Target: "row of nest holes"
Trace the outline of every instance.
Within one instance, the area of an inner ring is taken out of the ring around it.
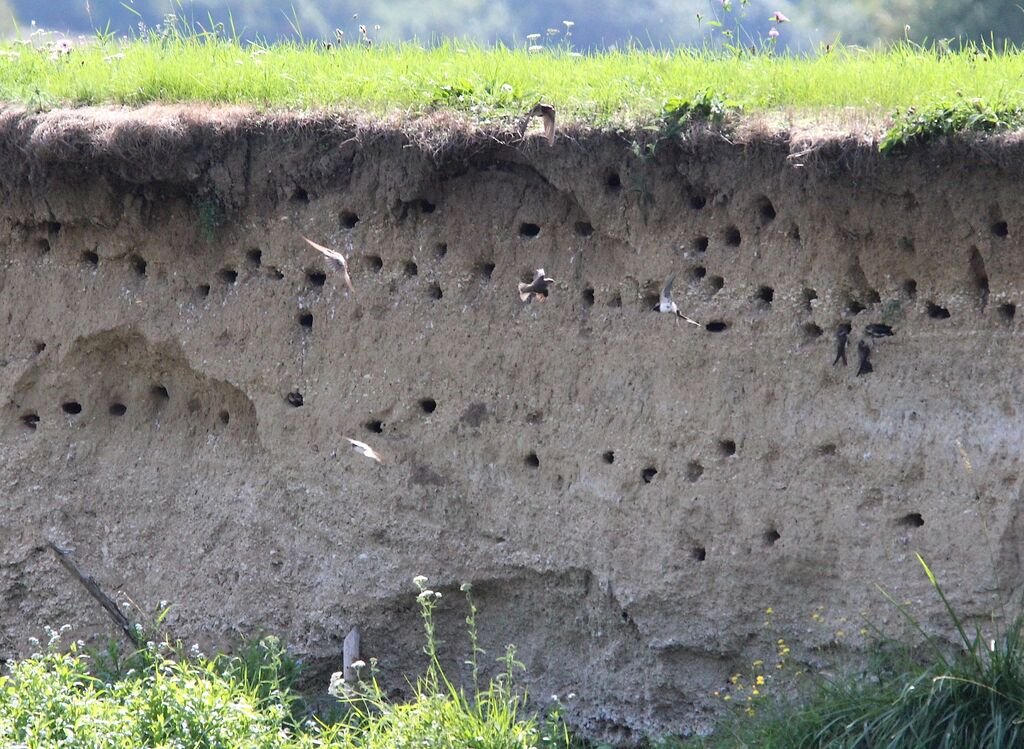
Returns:
[[[911,528],[918,528],[924,526],[924,521],[923,516],[919,513],[910,513],[897,520],[897,525],[902,527]],[[775,545],[781,538],[780,532],[775,528],[770,528],[762,534],[762,541],[764,546],[771,547]],[[695,546],[691,548],[691,558],[698,562],[704,562],[707,558],[707,550],[705,546]]]
[[[164,385],[154,385],[150,391],[151,400],[160,406],[170,400],[170,393]],[[61,403],[61,409],[63,413],[73,417],[82,414],[84,410],[83,406],[79,401],[69,400]],[[42,419],[36,412],[27,412],[20,417],[21,424],[28,429],[35,430]],[[128,410],[128,406],[124,402],[117,401],[110,403],[107,410],[109,415],[116,418],[124,416]],[[226,410],[222,410],[218,417],[222,424],[227,425],[230,420],[230,413]]]
[[[300,390],[288,392],[285,397],[285,401],[294,408],[302,407],[305,403],[304,397]],[[418,406],[422,413],[427,414],[433,414],[436,410],[438,405],[435,399],[431,398],[423,398],[417,401]],[[363,424],[367,431],[375,433],[383,433],[385,425],[383,421],[376,419],[372,419]]]
[[[688,481],[693,482],[697,481],[704,473],[704,467],[699,461],[689,461],[686,467],[685,474]],[[728,458],[736,455],[736,444],[733,439],[719,440],[717,449],[721,457]],[[653,464],[643,468],[641,472],[641,478],[644,484],[651,484],[658,474],[658,470]],[[524,457],[524,462],[527,467],[534,468],[540,468],[540,459],[535,451],[531,451]],[[602,453],[601,460],[606,464],[615,464],[615,453],[611,449]]]

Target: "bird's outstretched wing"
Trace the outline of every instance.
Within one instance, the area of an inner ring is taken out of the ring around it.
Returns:
[[[660,297],[660,306],[663,311],[667,311],[672,301],[671,296],[671,292],[676,275],[672,274],[666,281],[662,289]]]
[[[381,456],[371,447],[367,444],[361,441],[346,437],[345,439],[351,444],[352,448],[361,454],[379,463],[383,463]]]
[[[311,247],[333,262],[332,264],[342,272],[342,279],[349,291],[354,293],[354,290],[349,273],[347,260],[343,254],[319,244],[302,235],[300,235]]]
[[[538,116],[542,118],[545,135],[548,141],[549,145],[553,145],[555,141],[556,123],[556,113],[554,107],[539,103],[529,112],[529,116]]]

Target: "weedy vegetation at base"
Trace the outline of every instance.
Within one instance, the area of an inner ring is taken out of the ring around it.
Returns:
[[[526,708],[526,695],[515,687],[514,678],[520,666],[511,647],[501,660],[505,671],[493,680],[480,683],[475,613],[469,588],[463,587],[470,604],[469,624],[474,688],[468,693],[452,684],[438,662],[432,610],[440,594],[426,588],[426,578],[418,578],[420,608],[426,631],[427,673],[413,683],[412,699],[399,703],[389,699],[377,681],[376,664],[356,664],[367,671],[355,684],[346,684],[337,673],[330,688],[340,701],[330,720],[312,715],[294,687],[299,665],[274,636],[247,643],[238,654],[208,657],[177,645],[151,642],[141,651],[124,653],[116,646],[90,654],[78,643],[61,648],[62,632],[48,630],[49,643],[33,656],[10,664],[0,680],[0,745],[29,749],[134,749],[151,746],[211,749],[375,749],[428,748],[493,749],[570,748],[571,741],[557,711],[538,717]]]
[[[715,736],[688,741],[665,741],[664,749],[941,749],[973,748],[1008,749],[1024,746],[1024,617],[1018,616],[1005,628],[988,637],[977,627],[971,633],[955,611],[928,565],[919,555],[919,560],[942,603],[959,638],[955,647],[926,632],[905,605],[889,598],[919,637],[915,646],[885,638],[878,631],[872,658],[865,669],[833,678],[813,677],[794,699],[783,699],[749,717],[740,713],[721,725]]]

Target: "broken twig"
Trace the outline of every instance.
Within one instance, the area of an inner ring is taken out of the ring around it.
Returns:
[[[141,647],[143,643],[140,635],[114,601],[103,592],[93,577],[83,574],[71,557],[69,551],[61,548],[52,541],[47,541],[50,547],[66,570],[81,583],[90,594],[107,612],[131,643],[137,647]]]

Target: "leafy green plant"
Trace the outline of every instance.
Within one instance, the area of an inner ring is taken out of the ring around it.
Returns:
[[[895,153],[913,144],[923,143],[938,137],[967,132],[989,133],[1015,128],[1024,124],[1024,108],[1019,104],[1001,103],[991,104],[980,98],[973,98],[940,103],[920,108],[910,107],[901,113],[897,111],[894,122],[879,143],[879,151],[883,153]]]
[[[413,695],[411,700],[401,703],[392,702],[378,682],[375,663],[371,662],[367,678],[355,684],[344,683],[341,672],[333,676],[331,690],[348,709],[346,719],[336,727],[338,737],[345,743],[365,749],[391,749],[395,747],[471,747],[475,749],[532,749],[536,747],[571,747],[570,737],[557,711],[541,719],[525,710],[527,695],[515,688],[515,674],[524,667],[515,659],[515,646],[509,646],[500,661],[504,672],[482,686],[476,684],[471,694],[451,683],[438,658],[434,609],[442,594],[427,587],[427,578],[420,576],[415,581],[419,591],[417,598],[423,623],[428,664],[426,673],[411,684]],[[467,586],[462,586],[470,604],[467,619],[472,647],[470,664],[477,679],[477,656],[483,653],[478,644],[475,619],[477,611]],[[356,664],[361,673],[367,665]]]
[[[665,121],[669,128],[678,128],[695,121],[702,121],[717,126],[722,126],[728,116],[740,112],[741,108],[738,104],[708,89],[704,89],[690,98],[674,97],[667,99],[664,103],[662,108]]]
[[[870,660],[864,669],[838,677],[813,679],[810,688],[793,700],[783,700],[751,721],[739,718],[725,727],[714,737],[676,744],[691,747],[757,747],[761,749],[954,749],[978,748],[1007,749],[1024,746],[1024,617],[1018,616],[1002,631],[987,638],[978,626],[971,630],[955,610],[928,564],[918,555],[919,561],[942,604],[959,641],[954,646],[926,631],[908,608],[883,591],[921,640],[916,646],[886,638],[878,631]]]

